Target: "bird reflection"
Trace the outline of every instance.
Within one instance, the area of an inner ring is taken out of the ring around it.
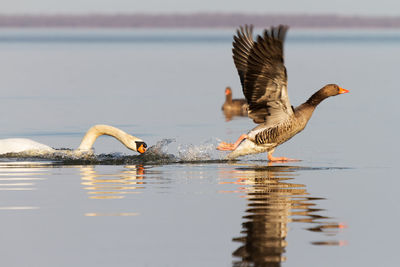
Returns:
[[[144,188],[144,178],[145,170],[142,165],[127,165],[124,170],[123,170],[118,173],[107,174],[109,173],[101,173],[96,170],[94,166],[82,166],[80,169],[82,182],[81,184],[85,186],[84,189],[86,189],[90,199],[122,199],[128,194],[140,193],[139,190]],[[136,213],[128,212],[122,212],[100,213],[92,212],[90,213],[86,213],[85,216],[130,216],[137,215]]]
[[[29,200],[33,200],[29,197],[26,197],[28,192],[36,190],[38,182],[48,179],[47,176],[51,175],[48,163],[44,162],[15,161],[10,160],[0,161],[0,190],[3,196],[8,194],[10,197],[8,201],[2,201],[0,205],[0,211],[14,211],[12,212],[27,210],[37,210],[41,207],[31,205]],[[16,198],[11,197],[12,196],[13,192],[21,197],[22,203],[26,203],[23,205],[8,205],[9,201],[13,202]]]
[[[230,121],[236,117],[248,117],[247,110],[223,110],[223,113],[225,117],[225,121]]]
[[[234,238],[232,240],[243,244],[233,252],[233,256],[241,259],[233,261],[233,266],[280,266],[282,262],[286,260],[285,254],[287,243],[286,239],[288,232],[288,223],[293,222],[299,222],[316,224],[307,229],[314,232],[321,232],[331,236],[338,233],[338,229],[343,228],[343,224],[328,222],[330,218],[317,214],[323,210],[315,208],[317,200],[322,199],[309,197],[305,185],[290,182],[295,174],[295,167],[283,166],[273,166],[269,166],[249,168],[240,168],[236,170],[236,180],[234,183],[242,186],[239,191],[245,193],[248,201],[246,212],[242,226],[242,236]],[[344,245],[343,241],[333,241],[321,241],[311,242],[315,245]]]
[[[134,190],[144,188],[143,186],[139,186],[144,184],[144,170],[143,166],[130,165],[125,167],[126,169],[116,174],[101,174],[95,170],[93,166],[87,166],[81,167],[82,185],[86,186],[84,189],[88,190],[89,198],[96,199],[117,199],[124,198],[125,194],[136,193],[136,191],[131,191]]]

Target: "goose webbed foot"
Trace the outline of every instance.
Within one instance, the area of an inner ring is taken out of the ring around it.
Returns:
[[[231,151],[235,150],[244,139],[248,138],[249,137],[245,134],[242,134],[235,143],[230,143],[222,142],[217,146],[217,150],[227,151]]]
[[[295,159],[284,157],[274,157],[272,156],[272,152],[269,152],[268,155],[268,161],[271,162],[280,163],[287,162],[291,161],[292,162],[299,161],[301,160]]]
[[[234,144],[232,143],[221,142],[217,147],[217,150],[226,151],[230,151],[234,150]]]

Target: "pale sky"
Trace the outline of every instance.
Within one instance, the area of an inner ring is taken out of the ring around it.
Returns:
[[[0,0],[0,14],[21,14],[59,13],[63,14],[102,13],[132,13],[136,12],[155,13],[200,12],[244,12],[251,13],[255,12],[260,13],[303,13],[314,14],[321,13],[353,15],[400,15],[400,1],[396,0],[332,0],[328,1],[322,0],[231,0],[128,0]]]

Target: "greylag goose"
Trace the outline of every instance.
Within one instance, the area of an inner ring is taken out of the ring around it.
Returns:
[[[283,54],[283,45],[288,26],[280,25],[264,31],[263,36],[258,36],[255,42],[252,35],[253,26],[246,26],[239,28],[233,42],[233,59],[239,75],[244,95],[249,105],[248,116],[259,125],[251,130],[246,134],[241,135],[235,143],[229,143],[221,142],[217,149],[232,152],[227,155],[227,159],[233,159],[243,155],[267,152],[269,161],[288,161],[293,159],[282,157],[273,157],[272,154],[277,146],[285,142],[304,129],[317,105],[328,97],[349,92],[335,84],[328,84],[311,96],[306,102],[295,108],[290,103],[287,91],[287,76]]]
[[[147,144],[143,140],[129,134],[117,128],[107,125],[95,125],[88,130],[82,140],[80,146],[76,150],[72,151],[74,155],[79,155],[80,153],[91,152],[92,147],[95,141],[99,136],[104,135],[108,135],[113,137],[117,139],[129,149],[142,153],[146,152]],[[10,138],[0,140],[0,154],[27,152],[28,151],[36,153],[34,154],[46,153],[50,153],[58,151],[48,146],[29,139],[21,138]]]
[[[226,99],[221,109],[225,111],[237,111],[239,112],[247,115],[248,104],[246,99],[232,99],[232,91],[230,87],[226,87],[225,91]]]
[[[245,99],[232,99],[232,91],[230,87],[226,87],[225,92],[226,99],[224,103],[221,108],[225,116],[226,120],[226,121],[230,121],[234,116],[247,116],[248,111],[248,107],[247,100]]]

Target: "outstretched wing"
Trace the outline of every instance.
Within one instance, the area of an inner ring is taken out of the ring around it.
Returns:
[[[254,44],[252,33],[253,29],[253,25],[245,25],[243,29],[242,25],[237,31],[237,36],[234,36],[233,48],[232,50],[234,63],[238,71],[238,72],[243,89],[244,87],[245,75],[247,71],[247,63],[249,56]]]
[[[274,124],[284,120],[293,115],[293,110],[290,104],[287,92],[287,78],[286,69],[284,65],[283,50],[283,44],[288,27],[280,25],[269,30],[265,30],[263,36],[258,36],[255,43],[252,38],[252,27],[245,26],[240,28],[234,38],[233,47],[233,58],[241,80],[244,94],[249,104],[249,110],[248,115],[256,123],[262,123],[266,122]]]

